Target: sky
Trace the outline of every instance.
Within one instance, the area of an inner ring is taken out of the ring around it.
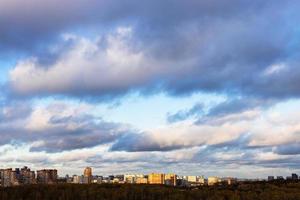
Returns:
[[[108,0],[26,0],[0,0],[0,168],[28,166],[35,170],[42,168],[57,168],[60,175],[82,174],[86,166],[92,167],[94,174],[104,175],[113,174],[163,172],[183,175],[228,176],[248,178],[264,178],[268,175],[288,175],[293,172],[300,173],[300,2],[296,0],[200,0]]]

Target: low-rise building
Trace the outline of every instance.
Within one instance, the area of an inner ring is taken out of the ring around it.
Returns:
[[[205,185],[205,180],[204,176],[198,176],[197,179],[197,183],[200,185]]]
[[[148,178],[146,177],[137,177],[136,180],[136,184],[147,184],[148,182]]]
[[[219,177],[208,177],[208,185],[210,186],[215,185],[221,182],[221,181]]]
[[[139,178],[143,178],[146,177],[142,174],[125,174],[124,177],[124,182],[127,183],[128,183],[132,184],[137,183],[137,179]]]
[[[20,184],[19,180],[17,179],[17,175],[16,171],[13,171],[12,168],[7,168],[9,169],[1,169],[0,172],[1,186],[6,187],[18,185]]]
[[[73,179],[72,183],[77,184],[82,184],[83,182],[83,176],[73,175]]]
[[[197,183],[197,176],[187,176],[187,181],[190,183]]]
[[[24,168],[21,168],[20,172],[18,178],[19,176],[19,180],[20,184],[32,184],[36,183],[35,172],[30,170],[31,169],[26,166],[22,167]]]
[[[226,178],[222,178],[221,181],[223,184],[230,185],[237,183],[237,179],[236,178],[228,177],[224,177]]]

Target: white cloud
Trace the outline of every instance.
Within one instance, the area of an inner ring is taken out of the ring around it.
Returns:
[[[146,56],[144,52],[136,46],[131,38],[132,34],[132,27],[120,27],[114,32],[99,38],[91,39],[74,35],[66,34],[63,37],[66,42],[70,41],[73,42],[73,46],[62,54],[54,64],[48,67],[41,66],[36,57],[19,61],[13,70],[10,71],[10,82],[13,90],[20,94],[53,93],[63,93],[67,92],[74,93],[87,90],[92,93],[106,94],[106,92],[110,90],[118,93],[136,86],[147,84],[155,74],[163,71],[163,65]]]
[[[276,74],[282,71],[283,70],[285,70],[289,67],[284,63],[280,63],[278,64],[274,64],[266,68],[264,72],[264,75],[270,76],[271,75]]]

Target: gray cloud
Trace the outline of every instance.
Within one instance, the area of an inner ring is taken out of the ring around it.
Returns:
[[[223,123],[230,122],[238,120],[250,120],[257,116],[253,115],[255,116],[249,115],[243,115],[243,112],[251,111],[257,109],[265,109],[275,104],[278,101],[271,99],[257,99],[249,98],[245,97],[245,98],[234,99],[230,99],[215,106],[210,109],[209,110],[206,114],[201,116],[197,118],[195,123],[198,124],[206,124],[204,123],[218,125]],[[235,117],[230,117],[230,115],[238,115]]]
[[[4,102],[4,105],[0,106],[0,123],[25,118],[31,114],[32,110],[31,105],[28,103],[24,103],[16,102],[10,103]]]
[[[4,107],[1,109],[6,111],[1,118],[0,125],[1,143],[2,145],[12,143],[10,144],[19,143],[32,144],[31,151],[35,151],[58,152],[86,148],[90,148],[98,145],[110,143],[114,141],[130,130],[130,128],[125,125],[120,123],[106,122],[102,119],[89,114],[85,114],[80,112],[74,108],[70,108],[65,104],[56,104],[54,103],[40,111],[41,114],[37,114],[37,108],[33,108],[25,103],[26,104],[13,104],[13,107]],[[63,112],[69,112],[69,115],[64,115]]]
[[[251,98],[244,97],[242,98],[232,98],[225,101],[217,104],[207,109],[203,105],[199,104],[194,105],[192,108],[185,110],[181,110],[173,114],[167,114],[167,122],[172,123],[187,120],[185,119],[191,118],[195,120],[195,124],[212,124],[219,125],[223,123],[244,119],[245,120],[252,120],[254,116],[243,115],[242,113],[247,111],[251,111],[257,109],[266,109],[271,106],[277,103],[277,100],[273,99],[267,99]],[[237,117],[229,117],[232,115],[237,115]]]
[[[144,134],[126,134],[121,137],[112,145],[111,150],[112,151],[123,151],[132,152],[153,151],[169,151],[177,149],[184,148],[184,145],[176,145],[178,144],[164,146],[160,144],[156,141],[155,142],[151,136],[152,135]]]
[[[124,151],[130,153],[139,153],[137,157],[126,157],[126,156],[118,158],[118,163],[133,163],[131,162],[143,163],[149,167],[149,159],[154,166],[158,166],[181,165],[179,164],[185,165],[194,163],[195,164],[209,166],[214,166],[227,168],[231,166],[238,167],[247,166],[269,168],[280,168],[284,167],[296,169],[300,169],[298,153],[290,152],[284,155],[274,150],[272,146],[262,146],[252,147],[248,146],[251,139],[251,134],[244,134],[239,137],[228,142],[212,145],[201,145],[197,147],[193,146],[184,146],[172,145],[165,147],[158,144],[153,144],[153,140],[150,138],[142,137],[142,135],[134,135],[123,137],[120,139],[122,140],[114,144],[111,149],[112,153],[120,151]],[[191,156],[187,154],[185,156],[178,159],[167,159],[171,157],[166,155],[174,153],[174,155],[179,155],[181,151],[193,152],[192,148],[198,148]],[[110,163],[116,162],[115,160],[101,157],[93,157],[88,162],[93,163],[103,161]],[[159,153],[159,157],[155,154],[156,152]]]
[[[119,21],[138,21],[147,24],[151,27],[158,29],[164,29],[175,26],[179,23],[184,23],[188,20],[203,16],[208,16],[229,17],[238,13],[243,14],[242,7],[247,7],[250,11],[266,3],[260,3],[256,4],[249,1],[239,2],[241,1],[232,1],[230,4],[225,1],[206,1],[200,2],[192,0],[188,3],[181,1],[174,2],[169,0],[164,2],[158,1],[141,2],[137,0],[128,0],[120,2],[115,0],[109,2],[93,0],[88,2],[84,2],[79,0],[67,0],[63,2],[56,0],[47,0],[42,3],[36,0],[30,0],[25,3],[19,0],[5,0],[0,3],[0,10],[1,26],[7,28],[2,31],[1,43],[3,47],[13,47],[17,49],[22,48],[30,47],[30,44],[42,44],[46,39],[53,38],[62,31],[71,28],[83,26],[94,26],[98,27],[105,26],[109,26],[108,23],[113,24]]]
[[[195,104],[191,109],[178,111],[177,113],[173,114],[168,113],[167,120],[170,123],[172,123],[184,120],[190,117],[196,117],[200,116],[204,114],[203,107],[205,107],[201,104]]]
[[[20,1],[16,0],[5,0],[0,2],[0,27],[4,27],[0,34],[0,56],[4,57],[8,54],[22,58],[11,71],[9,79],[4,88],[12,97],[65,96],[102,100],[117,98],[133,91],[138,91],[144,94],[162,92],[176,96],[188,95],[195,92],[221,93],[230,96],[240,96],[242,99],[232,99],[216,106],[205,112],[200,104],[193,107],[168,116],[168,122],[177,122],[189,118],[195,118],[195,125],[206,126],[222,125],[226,122],[254,119],[246,115],[235,118],[224,118],[255,109],[262,109],[286,99],[300,97],[299,42],[299,2],[295,0],[287,1],[232,0],[188,1],[140,1],[136,0],[112,1],[46,0],[42,4],[37,0]],[[204,162],[221,166],[232,163],[270,167],[299,167],[299,150],[297,142],[278,145],[247,146],[251,137],[230,139],[212,144],[194,135],[181,135],[177,141],[163,144],[152,138],[151,134],[138,133],[119,123],[111,123],[91,115],[86,115],[81,112],[61,114],[65,107],[48,108],[44,110],[52,117],[47,119],[44,127],[34,127],[42,122],[34,123],[28,128],[28,121],[35,111],[25,104],[8,104],[0,108],[0,123],[1,144],[16,143],[32,143],[31,153],[43,152],[60,152],[93,147],[103,144],[112,144],[110,153],[121,152],[161,152],[166,154],[190,148],[206,148],[202,152],[192,158],[190,162],[199,163]],[[205,129],[196,133],[204,137],[223,136],[223,130],[217,136]],[[264,153],[276,154],[275,158],[257,158]],[[171,159],[168,163],[179,163],[180,161]],[[137,157],[134,161],[148,162]],[[190,137],[198,141],[189,141]],[[222,153],[228,157],[221,158]],[[47,162],[42,160],[35,159],[39,162]],[[158,159],[156,163],[162,162]]]
[[[102,44],[90,56],[88,50],[79,56],[85,55],[80,62],[71,67],[75,71],[86,72],[85,76],[65,72],[66,66],[54,66],[58,63],[70,58],[66,56],[74,50],[73,46],[67,48],[58,56],[44,62],[53,64],[48,66],[48,70],[40,72],[40,77],[28,77],[25,73],[19,76],[15,73],[9,84],[14,94],[23,96],[40,95],[67,95],[79,97],[93,96],[111,98],[133,91],[151,92],[164,91],[172,95],[183,95],[198,91],[231,93],[264,98],[274,98],[279,99],[299,96],[300,92],[298,85],[300,73],[298,68],[299,58],[296,40],[298,36],[297,25],[299,2],[295,1],[284,2],[272,0],[272,4],[259,1],[205,1],[179,1],[175,2],[167,1],[162,2],[154,1],[143,3],[133,0],[129,0],[120,4],[114,1],[87,3],[83,5],[81,1],[65,1],[65,8],[58,9],[51,0],[42,6],[28,6],[27,9],[33,9],[20,26],[33,24],[36,29],[52,34],[49,30],[66,30],[66,28],[58,28],[57,20],[50,18],[55,13],[59,17],[63,27],[90,24],[86,30],[104,29],[110,27],[110,30],[117,27],[124,26],[132,27],[132,38],[125,41],[125,45],[129,52],[128,58],[142,54],[144,57],[129,70],[133,64],[125,65],[128,61],[120,63],[105,63],[106,58],[101,57],[101,52],[108,52],[112,49]],[[44,67],[42,62],[33,62],[33,71],[38,71]],[[4,6],[8,4],[12,10],[20,8],[5,1]],[[120,68],[125,70],[121,70],[113,76],[108,75],[113,71]],[[15,68],[22,72],[24,65],[20,64]],[[101,79],[91,77],[92,70]],[[25,84],[29,78],[33,78],[31,84]],[[38,18],[39,12],[43,12],[43,18]],[[20,16],[28,12],[21,9]],[[11,12],[7,12],[1,15],[9,16]],[[48,30],[41,27],[48,25]],[[10,17],[3,17],[9,21]],[[117,81],[116,76],[122,80]],[[33,0],[28,5],[34,4]],[[42,56],[37,60],[43,60]],[[292,15],[294,20],[290,20]]]
[[[31,147],[31,151],[38,151],[57,152],[71,150],[75,149],[90,148],[98,145],[110,143],[114,141],[129,130],[122,130],[122,124],[114,123],[108,123],[101,120],[100,122],[94,122],[95,118],[91,116],[81,117],[78,119],[75,115],[70,118],[64,118],[60,120],[56,120],[54,123],[55,125],[60,124],[54,128],[49,128],[48,130],[33,132],[34,135],[39,134],[40,136],[36,137],[35,135],[32,140],[43,142],[40,145]],[[76,124],[77,128],[71,130],[67,127],[71,124]],[[53,124],[53,118],[52,121]]]
[[[173,142],[173,143],[169,141],[168,145],[163,143],[163,142],[159,140],[155,140],[151,134],[143,133],[138,134],[134,133],[130,133],[118,138],[116,142],[111,146],[111,151],[117,151],[138,152],[142,152],[146,151],[149,152],[153,152],[158,151],[158,152],[178,150],[180,149],[196,147],[201,147],[205,146],[205,151],[201,151],[209,156],[212,151],[217,150],[221,152],[231,151],[235,150],[236,151],[242,151],[246,149],[267,148],[265,147],[249,147],[249,143],[251,140],[251,134],[247,133],[242,134],[237,138],[225,142],[221,142],[214,144],[208,144],[202,141],[195,142],[194,144],[190,144],[185,141],[185,138],[181,138],[182,141]],[[190,137],[187,134],[186,137]]]
[[[283,155],[296,155],[300,154],[300,143],[294,143],[290,144],[280,145],[275,148],[275,152],[278,154]]]

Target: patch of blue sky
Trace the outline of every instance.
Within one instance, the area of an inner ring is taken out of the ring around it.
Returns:
[[[8,81],[9,75],[9,71],[15,66],[16,62],[17,61],[13,59],[7,60],[1,60],[0,58],[0,84],[3,84]]]
[[[180,110],[188,110],[196,104],[201,103],[207,108],[224,101],[228,98],[224,95],[219,94],[197,93],[190,96],[180,97],[174,97],[161,93],[155,95],[145,96],[135,93],[133,93],[122,98],[119,103],[105,101],[97,103],[93,102],[91,103],[76,99],[64,97],[64,98],[53,97],[41,98],[37,98],[32,101],[33,105],[39,107],[43,107],[55,102],[60,102],[75,107],[83,104],[87,104],[92,107],[89,114],[99,117],[106,121],[113,122],[123,123],[131,125],[134,128],[141,130],[145,130],[152,129],[156,127],[163,126],[167,124],[166,118],[168,113],[174,113]]]
[[[165,125],[167,124],[166,118],[167,114],[176,112],[179,110],[188,109],[192,107],[197,103],[201,103],[208,107],[223,101],[226,99],[226,96],[217,94],[213,94],[197,93],[192,95],[188,97],[172,97],[162,93],[155,95],[146,97],[135,94],[130,95],[124,98],[120,105],[112,107],[106,104],[99,104],[95,110],[93,111],[95,115],[99,114],[106,120],[125,123],[132,125],[136,128],[143,130],[151,129],[157,127]]]

